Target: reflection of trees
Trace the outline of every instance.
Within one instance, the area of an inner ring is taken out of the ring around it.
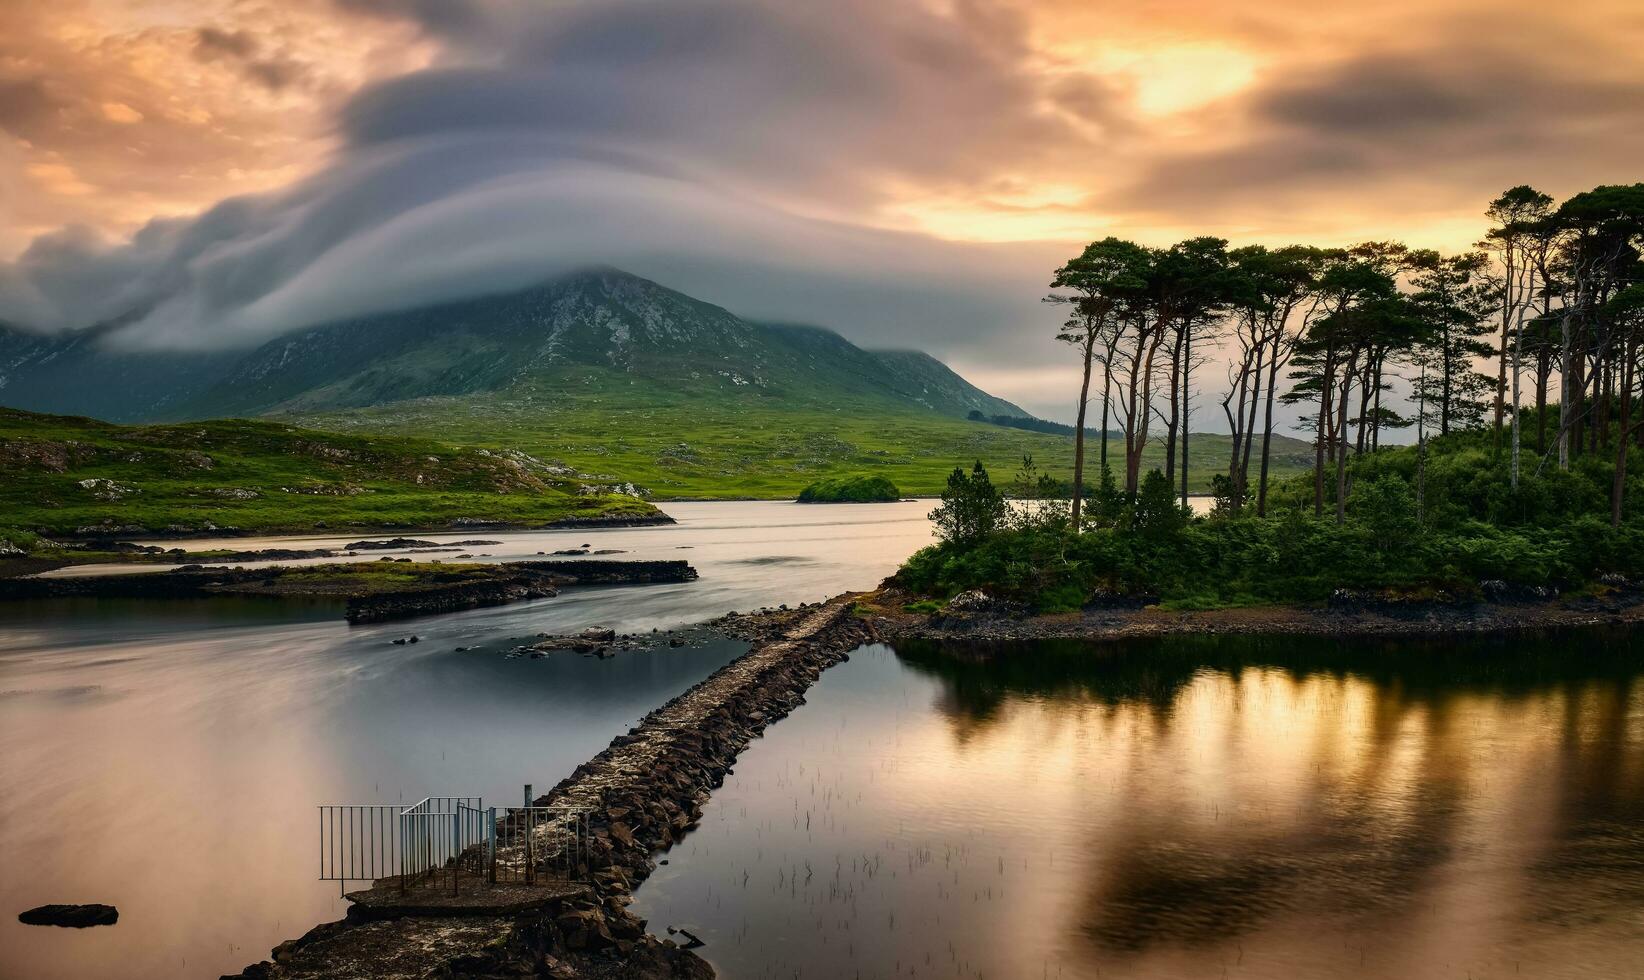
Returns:
[[[1638,678],[1593,679],[1567,689],[1559,733],[1558,767],[1563,789],[1556,800],[1531,801],[1538,805],[1556,807],[1555,819],[1560,831],[1532,866],[1528,898],[1534,918],[1563,926],[1590,918],[1598,911],[1627,915],[1644,906],[1644,711],[1638,696]]]
[[[1107,858],[1088,884],[1080,929],[1103,949],[1137,952],[1161,944],[1192,946],[1213,944],[1253,931],[1272,918],[1283,915],[1336,919],[1386,915],[1417,901],[1424,883],[1453,853],[1452,826],[1458,807],[1459,783],[1434,768],[1424,773],[1425,784],[1407,813],[1394,818],[1358,786],[1312,787],[1316,795],[1333,797],[1332,805],[1314,810],[1305,823],[1257,821],[1210,832],[1167,811],[1151,810],[1126,820],[1101,845]]]
[[[1317,677],[1366,680],[1380,692],[1396,690],[1409,701],[1429,706],[1461,694],[1522,698],[1558,684],[1629,678],[1640,669],[1641,634],[1620,630],[1591,630],[1578,633],[1519,634],[1507,637],[1380,640],[1344,640],[1312,637],[1184,636],[1116,641],[1053,640],[986,644],[907,640],[896,643],[897,658],[917,672],[938,679],[943,685],[941,703],[951,716],[973,724],[994,721],[1002,704],[1013,698],[1074,698],[1105,705],[1142,705],[1167,714],[1183,689],[1202,672],[1220,672],[1236,680],[1245,668],[1279,669],[1296,681]]]
[[[1351,687],[1366,694],[1360,729],[1350,741],[1323,719],[1284,753],[1312,764],[1270,799],[1294,805],[1283,818],[1263,815],[1261,790],[1236,789],[1233,804],[1251,807],[1244,817],[1207,822],[1190,804],[1195,787],[1171,771],[1181,747],[1169,738],[1149,746],[1114,741],[1110,751],[1138,756],[1123,772],[1122,802],[1089,845],[1092,858],[1077,926],[1101,951],[1135,953],[1162,946],[1212,945],[1257,931],[1276,919],[1323,924],[1420,921],[1458,847],[1477,780],[1512,779],[1521,761],[1478,749],[1521,719],[1546,718],[1545,705],[1564,703],[1564,716],[1537,722],[1533,737],[1555,764],[1537,768],[1507,800],[1506,829],[1540,828],[1527,845],[1528,894],[1497,896],[1502,921],[1565,922],[1624,913],[1644,903],[1644,731],[1635,679],[1643,667],[1644,634],[1617,631],[1470,640],[1345,642],[1307,638],[1181,637],[1122,643],[1053,642],[994,646],[899,644],[902,662],[941,683],[940,705],[958,738],[1007,722],[1011,702],[1036,701],[1044,718],[1082,725],[1089,704],[1145,715],[1160,733],[1232,745],[1248,709],[1239,680],[1251,670],[1342,693]],[[1183,691],[1208,675],[1231,693],[1222,728],[1194,735],[1179,719]]]

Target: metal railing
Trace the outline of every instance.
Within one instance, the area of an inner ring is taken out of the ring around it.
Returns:
[[[335,804],[319,806],[320,833],[319,838],[320,870],[319,879],[339,881],[344,892],[349,881],[374,881],[401,872],[404,859],[399,817],[406,808],[403,804]]]
[[[320,804],[320,880],[337,881],[345,894],[350,881],[374,882],[395,877],[401,891],[448,870],[453,892],[459,891],[462,875],[481,877],[490,882],[534,884],[543,873],[556,877],[574,877],[587,863],[589,836],[588,814],[566,806],[484,807],[479,797],[430,797],[413,804]]]
[[[568,806],[529,806],[490,811],[491,838],[487,856],[487,879],[493,882],[506,881],[534,884],[540,874],[549,873],[565,879],[576,876],[587,862],[590,832],[587,812]]]
[[[471,812],[478,810],[483,802],[477,797],[429,797],[403,810],[400,815],[401,860],[400,879],[401,888],[445,868],[453,867],[464,849],[459,808]],[[453,887],[457,883],[453,875]]]

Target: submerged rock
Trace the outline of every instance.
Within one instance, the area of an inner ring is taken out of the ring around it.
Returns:
[[[99,904],[47,904],[19,913],[18,920],[24,924],[81,928],[115,924],[118,919],[118,911],[114,906]]]
[[[439,543],[423,540],[398,537],[380,541],[359,541],[350,543],[344,546],[345,550],[396,550],[412,548],[420,548],[439,547]],[[459,542],[458,544],[472,544],[475,542]]]

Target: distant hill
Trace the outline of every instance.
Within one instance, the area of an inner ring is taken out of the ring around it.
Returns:
[[[127,352],[109,345],[108,331],[57,339],[0,327],[0,401],[23,408],[94,415],[116,421],[171,420],[335,411],[420,399],[553,390],[556,386],[600,384],[619,389],[635,381],[675,387],[706,399],[739,390],[793,405],[863,404],[963,418],[971,410],[1023,416],[1022,410],[975,388],[934,358],[915,352],[866,352],[824,327],[757,324],[663,286],[614,269],[591,269],[524,290],[322,325],[286,335],[248,352],[177,355]]]

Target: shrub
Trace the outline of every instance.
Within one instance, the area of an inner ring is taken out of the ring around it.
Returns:
[[[895,484],[881,476],[858,475],[844,478],[829,478],[816,481],[803,489],[796,500],[802,503],[838,503],[893,502],[901,499],[901,493]]]

